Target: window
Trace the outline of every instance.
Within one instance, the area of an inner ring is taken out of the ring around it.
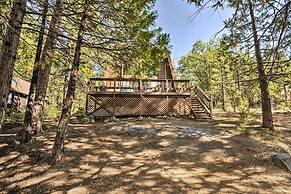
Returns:
[[[7,101],[7,104],[12,104],[13,100],[13,96],[12,93],[9,93]]]

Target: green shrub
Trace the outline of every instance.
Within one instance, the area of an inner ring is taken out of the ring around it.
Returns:
[[[274,130],[272,130],[268,128],[261,128],[261,130],[265,133],[269,135],[274,135]]]
[[[78,107],[77,111],[73,114],[74,118],[75,116],[76,118],[79,122],[86,123],[90,121],[91,119],[91,117],[86,115],[86,112],[84,107]]]
[[[237,130],[244,132],[248,132],[250,131],[250,127],[247,126],[251,125],[255,120],[255,117],[253,112],[252,112],[247,108],[243,108],[245,109],[241,109],[239,119],[240,121],[238,127],[237,125]]]
[[[24,118],[24,114],[25,114],[23,110],[15,109],[17,108],[11,108],[13,109],[8,109],[8,111],[7,111],[5,119],[5,123],[14,124],[19,124],[23,122]]]
[[[48,106],[47,104],[44,108],[44,114],[45,120],[58,121],[59,118],[61,113],[61,107],[53,106],[48,104]]]

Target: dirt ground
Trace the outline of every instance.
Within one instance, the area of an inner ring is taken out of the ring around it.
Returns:
[[[34,141],[28,145],[20,145],[16,135],[18,128],[7,128],[1,131],[0,138],[0,193],[69,193],[73,194],[86,193],[234,193],[291,193],[291,173],[274,165],[271,158],[275,153],[284,151],[291,153],[291,115],[286,113],[275,113],[276,133],[271,135],[256,129],[259,125],[259,117],[251,124],[246,133],[236,130],[239,120],[238,115],[229,113],[216,113],[212,121],[196,121],[185,118],[155,118],[139,120],[124,119],[113,122],[99,122],[88,124],[71,124],[68,133],[65,148],[65,161],[57,166],[50,166],[48,162],[55,134],[55,127],[50,127]]]

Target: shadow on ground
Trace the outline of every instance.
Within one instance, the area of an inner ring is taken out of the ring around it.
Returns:
[[[47,162],[52,146],[55,133],[53,128],[40,135],[37,140],[28,145],[20,145],[15,136],[16,130],[3,130],[0,135],[0,193],[117,193],[134,193],[138,192],[155,193],[282,193],[290,193],[290,173],[273,166],[270,159],[272,155],[267,146],[236,134],[214,129],[220,127],[221,121],[209,122],[197,122],[185,119],[153,119],[141,121],[121,121],[114,123],[74,124],[69,128],[66,146],[66,157],[64,162],[58,166],[50,167]],[[125,131],[131,127],[149,129],[153,129],[155,134],[150,136],[141,134],[134,135]],[[210,133],[195,133],[189,129],[209,129]],[[231,122],[227,124],[236,124]]]

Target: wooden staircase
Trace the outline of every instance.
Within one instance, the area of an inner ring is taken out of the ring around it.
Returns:
[[[200,119],[211,119],[212,117],[212,102],[211,98],[207,95],[205,93],[199,86],[197,86],[192,89],[189,88],[191,94],[190,99],[190,103],[188,99],[186,103],[191,109],[191,112],[195,118]],[[164,62],[160,64],[159,68],[160,70],[159,74],[158,79],[166,79],[175,80],[176,77],[173,68],[173,62],[171,58],[172,57],[167,57],[164,61]],[[176,88],[175,82],[172,87]]]
[[[192,111],[194,116],[199,119],[211,119],[212,117],[212,103],[211,98],[206,95],[202,89],[198,86],[197,86],[192,90],[192,94],[190,97]]]

